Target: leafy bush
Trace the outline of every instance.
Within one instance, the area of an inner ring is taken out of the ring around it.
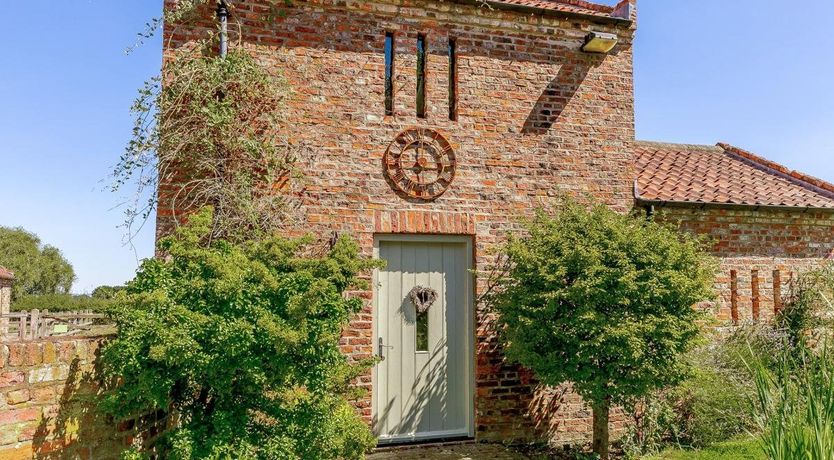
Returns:
[[[777,326],[787,332],[792,343],[797,344],[805,343],[810,338],[812,342],[824,338],[825,332],[830,332],[834,297],[834,264],[829,264],[822,268],[801,274],[791,282],[790,289],[783,306],[776,318]]]
[[[124,290],[125,286],[100,286],[94,289],[91,295],[92,298],[99,299],[111,300],[116,298],[120,292]]]
[[[29,295],[23,296],[13,301],[11,305],[11,311],[30,311],[34,309],[42,310],[48,310],[52,312],[65,311],[91,310],[97,313],[106,313],[115,305],[115,301],[111,299],[106,299],[96,298],[84,295],[54,294],[48,295]]]
[[[677,428],[677,442],[692,447],[703,447],[726,441],[753,430],[755,426],[750,398],[753,394],[752,381],[747,373],[738,372],[730,368],[722,367],[718,362],[701,362],[695,364],[695,374],[674,391]],[[728,353],[727,349],[719,347],[718,353]]]
[[[342,237],[325,254],[319,254],[304,240],[288,240],[276,237],[238,244],[210,238],[213,218],[208,210],[190,217],[190,222],[159,244],[168,257],[145,261],[135,279],[127,285],[125,304],[115,311],[119,334],[103,351],[103,371],[118,386],[106,392],[102,407],[117,418],[159,410],[172,411],[179,421],[164,437],[169,459],[228,458],[261,459],[292,459],[359,458],[375,442],[369,430],[350,405],[347,398],[358,395],[348,384],[371,363],[350,364],[338,347],[342,331],[352,315],[361,309],[363,300],[345,295],[347,291],[359,285],[356,275],[376,264],[358,257],[358,244]]]
[[[553,217],[540,213],[527,226],[527,236],[511,239],[506,248],[509,264],[508,272],[493,300],[507,357],[530,368],[543,383],[554,386],[570,380],[579,393],[592,407],[594,415],[594,451],[604,458],[608,458],[608,424],[610,407],[682,381],[689,369],[682,357],[692,348],[699,333],[698,313],[692,306],[713,297],[714,264],[699,241],[688,235],[638,216],[621,215],[600,204],[589,209],[568,200]]]
[[[784,334],[767,325],[750,325],[730,332],[713,332],[708,340],[688,354],[686,358],[693,368],[691,376],[673,389],[659,391],[626,405],[626,413],[630,415],[631,422],[622,441],[624,451],[632,458],[655,453],[670,445],[692,448],[701,448],[733,439],[757,430],[754,406],[750,403],[755,394],[754,377],[746,363],[754,359],[771,366],[775,365],[774,355],[779,357],[787,343]]]

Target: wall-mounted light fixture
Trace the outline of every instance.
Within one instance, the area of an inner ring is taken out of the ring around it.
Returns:
[[[583,52],[590,53],[598,53],[607,54],[616,46],[619,40],[617,35],[611,33],[597,32],[591,32],[585,37],[585,42],[581,48]]]

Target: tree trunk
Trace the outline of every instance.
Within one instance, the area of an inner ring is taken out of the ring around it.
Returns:
[[[609,460],[609,423],[610,401],[607,397],[605,400],[593,404],[593,443],[592,441],[593,452],[599,455],[602,460]]]

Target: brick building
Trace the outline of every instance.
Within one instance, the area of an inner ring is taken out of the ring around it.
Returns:
[[[707,146],[636,142],[635,159],[637,174],[634,191],[637,205],[660,211],[663,218],[679,221],[682,229],[711,238],[713,254],[722,262],[716,286],[719,294],[719,317],[739,321],[772,317],[779,307],[794,275],[834,257],[834,185],[806,175],[727,144]]]
[[[741,284],[755,264],[761,276],[831,254],[830,215],[821,210],[831,199],[825,185],[796,177],[730,149],[635,143],[632,44],[637,22],[634,0],[611,7],[578,0],[295,0],[269,21],[262,19],[270,0],[238,0],[232,12],[241,36],[232,37],[265,64],[277,68],[295,89],[287,111],[294,138],[314,153],[306,162],[299,231],[326,236],[338,232],[355,236],[366,255],[386,259],[388,266],[374,273],[366,307],[344,333],[343,351],[356,359],[378,354],[387,358],[358,382],[371,391],[358,407],[384,443],[464,437],[491,440],[546,438],[560,443],[588,438],[591,413],[569,389],[538,388],[527,372],[504,362],[490,326],[490,315],[479,301],[496,254],[491,250],[518,227],[519,219],[564,194],[589,195],[624,213],[636,205],[664,207],[683,217],[684,228],[721,237],[714,249]],[[776,205],[711,201],[739,189],[736,183],[704,202],[673,194],[686,179],[673,171],[678,157],[689,159],[690,172],[703,172],[693,163],[716,162],[712,172],[725,172],[719,161],[730,159],[775,181],[774,188],[790,184],[791,203]],[[186,45],[216,26],[208,17],[202,24],[165,24],[166,52]],[[158,234],[165,234],[184,212],[160,194]],[[607,53],[582,51],[592,34],[617,44]],[[416,304],[436,293],[437,300],[424,312]],[[759,308],[769,308],[761,289]],[[753,297],[739,290],[741,304]]]

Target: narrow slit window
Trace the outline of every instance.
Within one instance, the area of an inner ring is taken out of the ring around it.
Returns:
[[[419,35],[417,42],[417,88],[416,101],[417,117],[422,118],[426,118],[426,37],[423,35]]]
[[[394,113],[394,84],[393,80],[394,76],[394,33],[388,32],[385,36],[385,43],[384,47],[385,61],[385,112],[386,116],[392,116]]]
[[[418,309],[416,316],[416,326],[415,337],[416,341],[415,348],[415,352],[428,352],[429,348],[428,329],[429,325],[428,316],[428,311],[420,312]]]
[[[457,102],[458,97],[457,90],[457,48],[455,39],[451,39],[449,42],[448,54],[449,52],[449,98],[448,102],[449,108],[449,119],[453,121],[457,119]]]

